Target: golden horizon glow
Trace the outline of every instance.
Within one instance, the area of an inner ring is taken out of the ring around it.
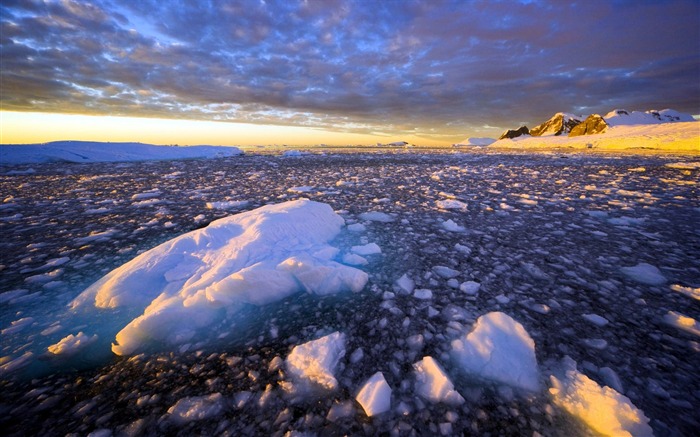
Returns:
[[[410,136],[394,136],[339,132],[327,130],[294,126],[272,125],[178,119],[147,118],[54,113],[0,111],[0,144],[30,144],[66,140],[112,142],[138,142],[156,144],[238,146],[271,145],[309,146],[318,144],[343,145],[386,143],[404,141],[427,146],[444,146],[448,142]]]

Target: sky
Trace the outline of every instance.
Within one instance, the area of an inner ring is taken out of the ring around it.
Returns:
[[[118,0],[76,1],[3,0],[0,6],[0,143],[25,143],[72,139],[103,141],[140,141],[158,144],[210,144],[233,145],[270,144],[368,144],[403,140],[422,145],[446,145],[471,137],[497,137],[503,130],[524,124],[533,127],[560,111],[584,115],[624,108],[629,110],[672,109],[700,115],[700,0],[470,1],[281,0],[221,1]]]

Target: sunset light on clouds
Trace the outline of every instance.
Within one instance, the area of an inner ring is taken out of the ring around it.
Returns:
[[[180,2],[158,1],[7,1],[2,2],[0,143],[24,143],[67,139],[141,141],[162,144],[353,144],[404,140],[423,145],[446,145],[470,135],[493,136],[520,123],[537,124],[559,111],[587,114],[621,107],[637,110],[672,108],[693,114],[700,114],[700,3],[693,0],[639,1],[451,1],[431,2],[308,1]]]

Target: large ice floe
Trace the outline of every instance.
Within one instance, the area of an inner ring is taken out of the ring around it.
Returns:
[[[535,391],[539,389],[539,374],[535,352],[535,343],[521,324],[502,312],[491,312],[478,318],[471,332],[452,341],[452,354],[455,361],[464,372],[479,378],[509,385],[526,390]]]
[[[94,307],[101,309],[125,308],[125,313],[142,313],[132,320],[126,320],[111,349],[118,355],[132,354],[153,343],[175,345],[191,341],[202,330],[237,312],[246,304],[263,305],[278,301],[302,291],[318,295],[361,290],[369,279],[365,272],[333,261],[340,250],[328,244],[339,233],[345,221],[328,205],[303,199],[263,207],[214,221],[207,226],[172,239],[142,254],[106,275],[79,295],[70,305],[75,309]]]

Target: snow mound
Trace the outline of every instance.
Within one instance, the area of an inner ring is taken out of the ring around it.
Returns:
[[[314,387],[326,390],[333,390],[337,388],[338,383],[334,375],[335,370],[341,358],[345,357],[345,334],[335,332],[318,339],[294,347],[286,361],[286,366],[288,371],[296,381],[298,386]]]
[[[119,314],[139,312],[143,314],[127,322],[117,335],[112,350],[119,355],[129,355],[152,343],[171,345],[186,343],[197,336],[206,336],[206,327],[235,313],[246,304],[263,305],[277,301],[302,291],[319,295],[362,290],[368,279],[366,272],[332,261],[339,251],[328,244],[340,231],[345,221],[326,204],[302,199],[263,207],[214,221],[207,226],[172,239],[142,254],[106,275],[79,295],[70,305],[75,309],[92,306],[99,308],[127,308]]]
[[[416,390],[417,394],[432,402],[443,402],[450,405],[460,405],[465,402],[464,398],[454,389],[454,385],[440,365],[431,356],[426,356],[420,361],[413,364],[416,377]]]
[[[228,157],[242,155],[243,151],[236,147],[212,146],[188,146],[184,147],[168,146],[162,146],[140,143],[121,143],[74,141],[58,141],[40,144],[6,145],[1,146],[2,164],[16,164],[58,162],[77,162],[81,163],[98,162],[115,162],[206,158]]]
[[[555,403],[584,422],[590,427],[599,433],[611,436],[633,436],[638,437],[653,436],[652,430],[648,424],[649,420],[642,411],[637,409],[628,398],[609,387],[601,387],[594,381],[576,370],[576,363],[568,358],[568,367],[563,377],[550,376],[552,387],[550,391]]]
[[[367,416],[369,417],[389,411],[391,404],[391,389],[383,376],[382,372],[377,372],[366,381],[358,393],[356,397],[357,402],[361,405]]]
[[[465,372],[486,379],[510,385],[527,390],[535,391],[539,390],[539,375],[535,352],[535,343],[521,324],[502,312],[491,312],[478,318],[472,331],[468,334],[452,341],[452,355],[460,368]]]

